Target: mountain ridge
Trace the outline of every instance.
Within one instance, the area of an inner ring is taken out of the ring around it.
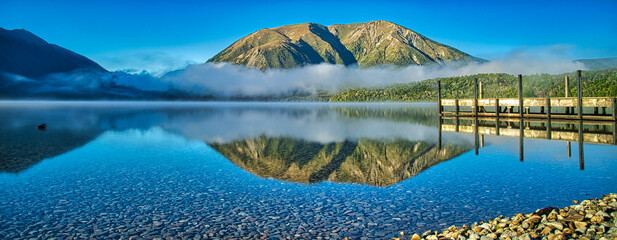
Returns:
[[[264,70],[270,68],[293,68],[312,64],[325,63],[349,65],[356,64],[360,67],[368,67],[386,64],[404,66],[411,65],[444,64],[452,62],[464,63],[475,62],[485,62],[486,60],[472,56],[459,50],[432,40],[414,31],[388,21],[379,20],[365,23],[337,24],[326,26],[315,23],[305,23],[262,29],[243,37],[207,61],[208,62],[226,62],[258,68]]]
[[[74,52],[54,44],[51,44],[27,30],[21,29],[7,30],[0,27],[0,72],[15,74],[31,78],[37,78],[48,74],[70,72],[79,69],[87,69],[102,72],[108,71],[94,61]]]

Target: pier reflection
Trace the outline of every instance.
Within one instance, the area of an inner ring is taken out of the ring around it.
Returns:
[[[566,146],[567,156],[571,158],[571,142],[578,142],[579,150],[579,166],[580,170],[584,170],[585,166],[584,161],[584,144],[617,145],[617,122],[611,121],[558,120],[552,119],[503,119],[491,117],[465,117],[455,116],[449,117],[439,117],[439,141],[441,141],[442,132],[457,132],[474,134],[475,155],[479,155],[479,148],[484,146],[484,135],[490,135],[512,137],[519,137],[519,157],[521,162],[524,161],[524,138],[542,139],[553,140],[566,141]]]

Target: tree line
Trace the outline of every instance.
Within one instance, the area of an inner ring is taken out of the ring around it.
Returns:
[[[404,102],[437,101],[437,81],[441,80],[442,92],[442,98],[473,98],[474,86],[474,78],[483,83],[483,98],[513,98],[518,97],[517,76],[503,73],[490,73],[464,76],[430,79],[412,83],[396,84],[380,88],[360,88],[350,89],[330,97],[329,101],[334,102]],[[577,96],[577,87],[576,72],[557,74],[545,74],[523,75],[523,97],[565,97],[565,77],[569,76],[570,80],[569,89],[570,96]],[[617,68],[582,71],[582,92],[584,97],[617,97]]]

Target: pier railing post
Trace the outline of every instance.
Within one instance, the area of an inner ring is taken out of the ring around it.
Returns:
[[[441,96],[441,81],[439,80],[437,81],[438,89],[438,113],[441,117],[442,113],[442,109]]]
[[[499,118],[500,113],[500,109],[499,100],[497,97],[495,100],[495,113],[497,118]]]
[[[479,99],[483,99],[483,83],[481,80],[479,83]]]
[[[459,99],[455,99],[454,102],[455,100],[455,115],[459,115]]]
[[[474,98],[473,115],[476,116],[477,116],[478,112],[478,79],[476,78],[474,78]]]
[[[523,94],[522,75],[520,74],[518,74],[518,88],[519,106],[519,110],[520,118],[523,118],[523,113],[524,109],[523,104]]]
[[[565,76],[565,96],[566,98],[570,97],[569,84],[569,76]],[[565,107],[565,114],[570,114],[570,107]]]
[[[582,76],[581,70],[577,70],[577,87],[578,103],[577,101],[578,115],[579,119],[581,119],[583,118],[583,114],[582,95],[582,88],[581,84],[582,80]]]
[[[551,101],[550,97],[547,97],[546,100],[546,111],[547,119],[550,119],[551,117]]]
[[[617,98],[613,98],[612,100],[611,98],[611,106],[613,110],[613,121],[617,121]]]

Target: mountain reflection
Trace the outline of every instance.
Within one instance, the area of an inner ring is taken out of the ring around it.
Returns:
[[[424,141],[413,141],[405,140],[383,141],[362,138],[356,141],[346,141],[329,143],[325,144],[285,137],[277,137],[271,138],[264,136],[222,144],[214,143],[209,145],[238,166],[252,173],[262,177],[269,177],[281,180],[304,183],[313,183],[327,180],[335,182],[341,182],[367,184],[378,186],[388,186],[412,177],[436,164],[453,158],[471,149],[472,145],[463,146],[447,145],[438,150],[437,144]]]
[[[131,129],[147,130],[155,127],[183,136],[188,139],[205,142],[239,167],[261,177],[303,183],[329,181],[388,186],[409,178],[434,165],[455,157],[473,148],[472,141],[455,136],[445,139],[440,149],[438,142],[437,115],[432,104],[371,104],[367,105],[339,104],[227,103],[51,103],[1,102],[0,108],[0,171],[16,173],[33,166],[44,159],[51,158],[87,144],[106,131],[121,131]],[[47,123],[47,131],[40,131],[35,128],[42,123]]]

